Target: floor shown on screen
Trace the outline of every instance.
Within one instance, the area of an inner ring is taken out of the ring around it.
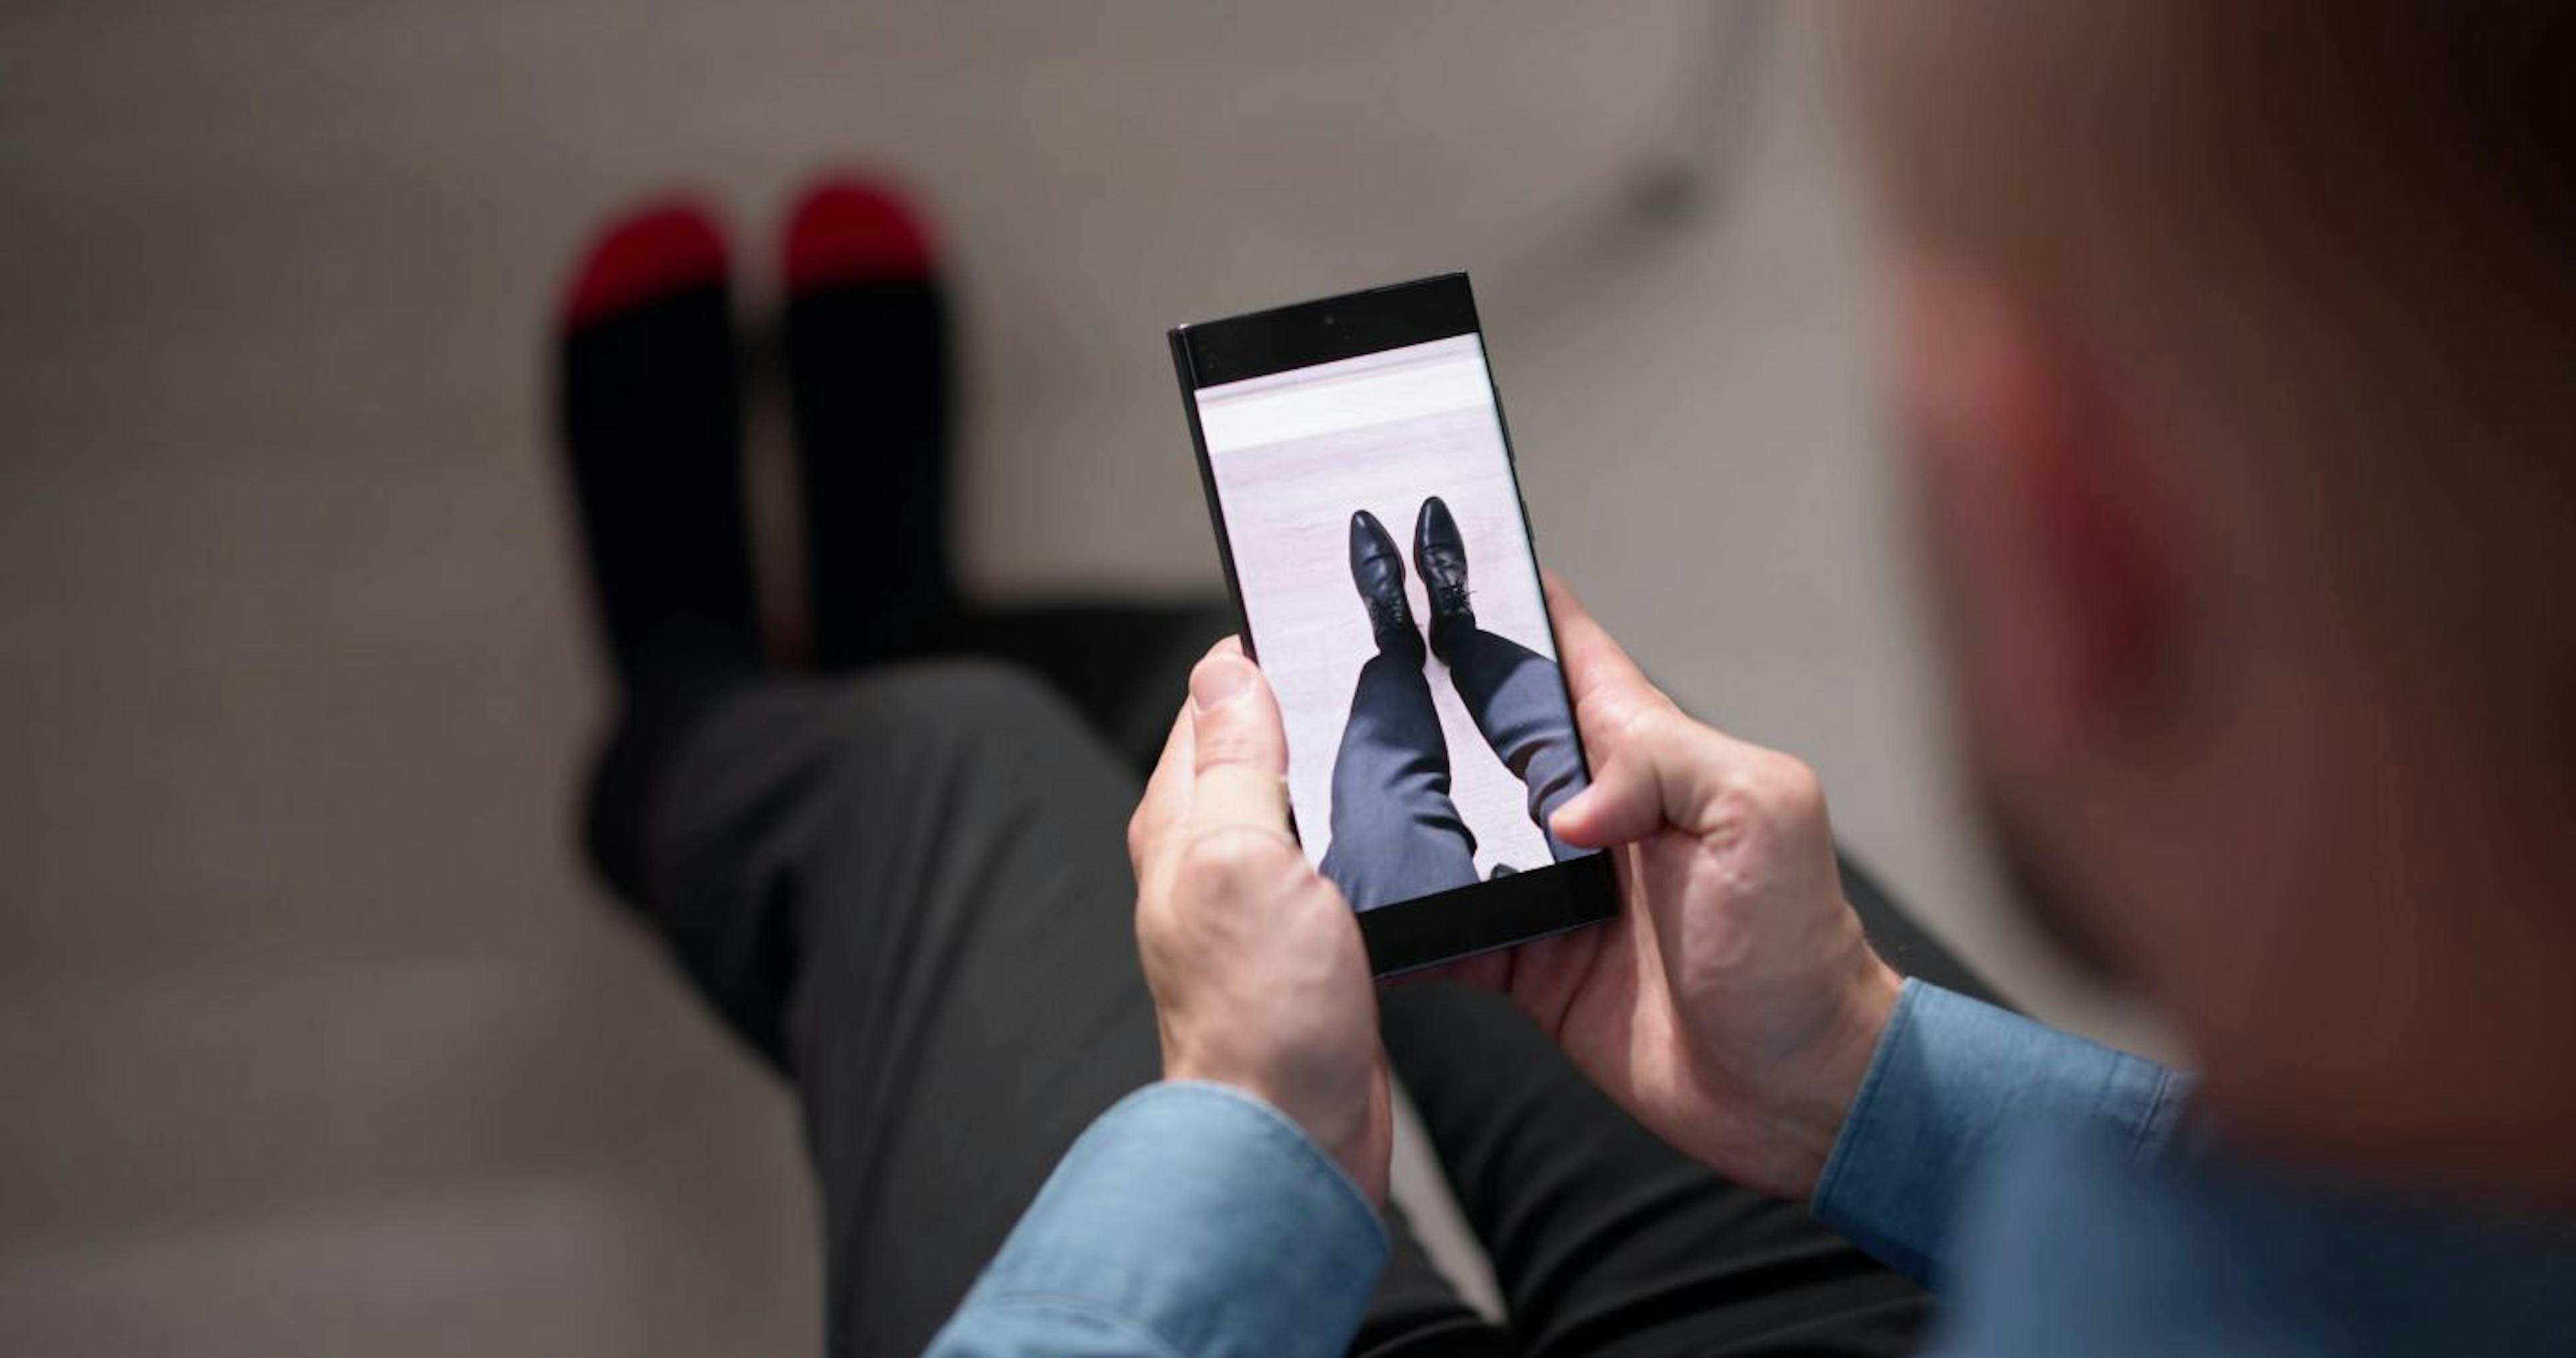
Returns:
[[[1328,845],[1331,765],[1349,710],[1356,674],[1377,649],[1348,565],[1349,521],[1354,510],[1369,509],[1381,519],[1407,558],[1407,587],[1416,619],[1427,624],[1430,604],[1411,562],[1414,520],[1426,496],[1444,498],[1467,544],[1473,602],[1481,627],[1551,656],[1554,649],[1536,576],[1529,566],[1515,484],[1490,412],[1474,408],[1326,433],[1217,456],[1229,536],[1265,670],[1280,698],[1291,747],[1290,783],[1301,835],[1317,858]],[[1452,764],[1452,797],[1476,839],[1479,874],[1503,864],[1522,870],[1549,862],[1547,850],[1526,809],[1524,786],[1494,757],[1463,707],[1439,658],[1425,659]]]

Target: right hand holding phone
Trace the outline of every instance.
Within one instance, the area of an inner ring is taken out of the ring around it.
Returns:
[[[1570,844],[1615,852],[1624,907],[1616,920],[1443,969],[1453,977],[1505,991],[1540,1021],[1582,1070],[1657,1134],[1740,1183],[1793,1200],[1810,1195],[1894,1005],[1900,981],[1869,947],[1841,890],[1832,834],[1815,774],[1795,758],[1736,740],[1688,717],[1645,676],[1553,575],[1546,582],[1565,674],[1595,775],[1592,787],[1557,811],[1553,829]]]

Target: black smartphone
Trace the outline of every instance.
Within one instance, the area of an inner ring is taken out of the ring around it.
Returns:
[[[1168,334],[1229,585],[1243,620],[1242,638],[1276,691],[1287,731],[1291,812],[1306,854],[1356,909],[1374,971],[1383,976],[1607,919],[1618,907],[1610,857],[1564,844],[1547,829],[1551,813],[1589,783],[1589,769],[1563,676],[1509,442],[1467,276],[1451,274],[1174,329]]]

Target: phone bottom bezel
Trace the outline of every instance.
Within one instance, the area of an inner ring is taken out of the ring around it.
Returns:
[[[1612,857],[1604,851],[1362,912],[1357,915],[1373,976],[1383,977],[1509,946],[1612,918],[1620,908]]]

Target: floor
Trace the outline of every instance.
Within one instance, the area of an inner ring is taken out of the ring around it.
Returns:
[[[1200,397],[1201,429],[1249,626],[1279,706],[1288,743],[1287,784],[1299,840],[1319,868],[1331,861],[1337,827],[1419,815],[1413,803],[1363,794],[1359,810],[1336,804],[1347,731],[1401,729],[1407,689],[1432,712],[1433,745],[1400,747],[1438,759],[1465,850],[1452,886],[1548,864],[1551,853],[1530,807],[1530,790],[1483,735],[1444,657],[1417,649],[1415,659],[1390,671],[1351,566],[1354,511],[1372,511],[1399,558],[1414,647],[1422,647],[1435,614],[1415,556],[1417,517],[1435,495],[1451,516],[1467,563],[1475,628],[1554,661],[1554,648],[1502,425],[1495,414],[1487,363],[1474,336],[1458,336],[1387,354],[1360,357],[1297,377],[1294,394],[1223,398]],[[1370,909],[1402,899],[1367,895],[1389,884],[1383,870],[1339,876],[1354,908]],[[1389,785],[1390,755],[1371,765],[1363,753],[1359,762],[1380,776],[1353,780],[1372,790]],[[1420,674],[1419,683],[1371,686],[1368,665],[1381,674]],[[1287,399],[1344,416],[1332,424],[1282,406]],[[1360,750],[1387,750],[1383,735],[1362,739]],[[1568,710],[1559,688],[1552,710],[1561,724]]]
[[[717,1033],[583,875],[566,829],[582,755],[603,717],[546,436],[545,323],[571,249],[607,209],[676,182],[728,206],[759,293],[780,202],[814,166],[851,160],[900,172],[943,217],[968,321],[967,558],[989,595],[1211,589],[1216,565],[1160,336],[1168,323],[1460,266],[1476,273],[1543,555],[1676,694],[1740,734],[1800,751],[1823,769],[1840,831],[1945,935],[2043,1013],[2136,1042],[2153,1034],[2048,969],[1999,912],[1953,787],[1888,461],[1864,391],[1866,326],[1847,199],[1799,25],[1738,4],[1219,7],[953,4],[264,0],[237,6],[27,0],[0,19],[0,864],[0,1352],[306,1355],[802,1353],[818,1346],[813,1229],[786,1100]],[[1727,166],[1689,209],[1672,158]]]

